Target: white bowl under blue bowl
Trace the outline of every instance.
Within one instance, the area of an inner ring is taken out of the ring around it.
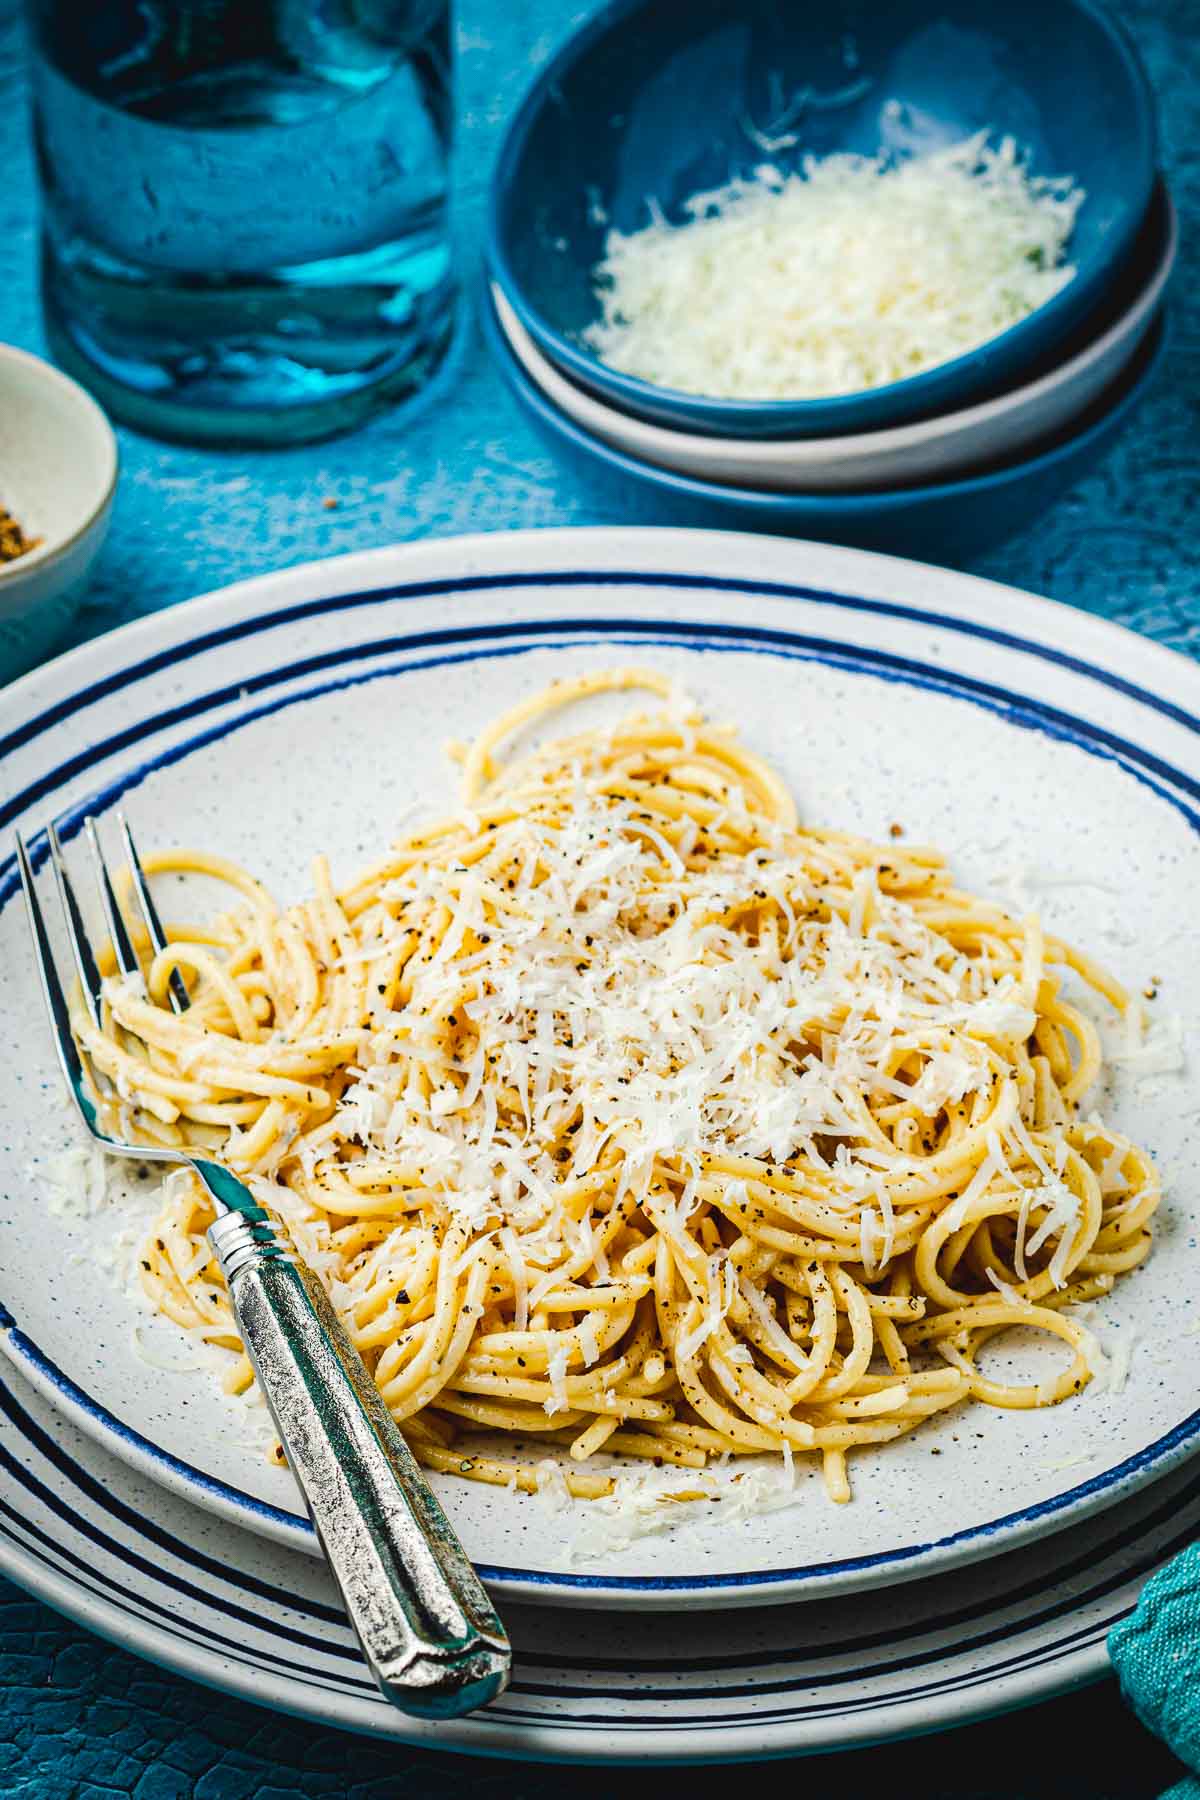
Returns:
[[[696,479],[633,457],[592,436],[552,404],[522,367],[505,338],[487,291],[481,299],[482,328],[499,368],[541,435],[614,510],[627,510],[633,500],[635,516],[644,516],[647,497],[655,502],[649,517],[683,524],[772,531],[893,552],[939,563],[961,562],[1023,530],[1090,470],[1123,428],[1151,382],[1164,348],[1165,322],[1161,314],[1133,361],[1100,400],[1049,446],[967,477],[938,484],[866,492],[818,494],[774,491]]]
[[[490,289],[497,318],[515,358],[546,399],[590,436],[639,460],[703,480],[745,487],[814,494],[855,492],[953,481],[1006,458],[1029,454],[1065,430],[1116,382],[1153,326],[1174,265],[1178,242],[1177,220],[1165,183],[1160,182],[1141,235],[1109,300],[1092,325],[1075,334],[1049,368],[973,407],[877,432],[861,432],[833,438],[758,439],[721,437],[669,430],[617,408],[571,380],[544,357],[495,285]]]
[[[38,356],[0,344],[0,502],[38,547],[0,565],[0,683],[6,682],[44,658],[55,647],[74,619],[108,530],[118,471],[117,441],[103,412],[80,386]]]
[[[892,0],[864,7],[859,0],[828,0],[820,7],[780,6],[777,0],[692,0],[686,7],[655,0],[612,0],[541,72],[508,129],[493,180],[488,252],[490,274],[541,352],[571,377],[621,408],[678,429],[734,436],[830,436],[885,427],[965,406],[1010,382],[1062,343],[1102,300],[1141,228],[1156,177],[1154,102],[1136,52],[1117,20],[1085,0]],[[788,168],[806,153],[929,150],[987,129],[1016,138],[1036,174],[1070,174],[1087,191],[1067,251],[1078,272],[1051,300],[985,344],[899,382],[833,398],[761,401],[715,399],[662,388],[605,366],[581,339],[599,313],[592,278],[609,226],[628,232],[649,222],[648,199],[676,219],[687,197],[753,171],[765,158],[760,129],[782,110],[794,141],[770,158]]]

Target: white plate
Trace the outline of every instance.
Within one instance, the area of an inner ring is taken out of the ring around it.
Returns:
[[[604,443],[652,464],[704,480],[783,492],[838,493],[894,488],[956,479],[986,465],[1026,453],[1079,418],[1122,373],[1148,331],[1175,261],[1179,234],[1174,206],[1164,188],[1162,194],[1163,234],[1157,257],[1138,293],[1116,320],[1080,350],[1047,373],[969,408],[880,431],[852,433],[830,438],[736,439],[673,430],[627,413],[579,387],[542,354],[495,282],[490,291],[502,332],[523,371],[561,412]]]
[[[6,821],[38,826],[54,811],[76,830],[82,801],[106,811],[122,796],[141,842],[194,840],[246,861],[291,895],[304,887],[308,852],[322,845],[342,872],[368,856],[414,797],[436,803],[449,792],[439,745],[557,674],[635,657],[671,669],[787,772],[805,817],[880,835],[898,818],[914,837],[945,844],[965,881],[983,888],[1022,863],[1050,925],[1102,955],[1132,985],[1161,978],[1159,1008],[1200,1019],[1200,962],[1189,945],[1189,905],[1200,884],[1200,674],[1191,663],[1096,619],[963,575],[826,547],[723,534],[609,529],[431,542],[288,571],[150,618],[50,665],[6,695]],[[599,1563],[569,1563],[581,1507],[552,1518],[541,1502],[443,1478],[438,1485],[470,1551],[499,1592],[595,1606],[741,1605],[875,1585],[933,1572],[1028,1541],[1125,1496],[1190,1453],[1200,1432],[1189,1331],[1199,1316],[1196,1094],[1182,1075],[1116,1091],[1112,1111],[1158,1151],[1170,1191],[1154,1256],[1094,1316],[1103,1340],[1140,1338],[1124,1391],[1086,1394],[1050,1413],[959,1412],[854,1463],[855,1503],[828,1506],[817,1475],[804,1473],[796,1507],[742,1524],[641,1541]],[[298,1547],[316,1548],[287,1473],[269,1468],[205,1370],[150,1370],[132,1346],[129,1303],[99,1264],[114,1235],[111,1212],[82,1221],[48,1214],[43,1167],[69,1134],[9,861],[0,866],[0,1009],[21,1052],[0,1071],[0,1296],[12,1318],[0,1345],[77,1422],[141,1471],[231,1519]],[[176,1363],[179,1343],[165,1324],[151,1340]]]
[[[603,1763],[717,1761],[845,1749],[947,1728],[1050,1697],[1108,1673],[1105,1634],[1131,1608],[1149,1572],[1200,1533],[1200,1479],[1193,1465],[1078,1529],[1064,1553],[1062,1539],[894,1590],[711,1617],[594,1615],[581,1634],[578,1619],[558,1608],[504,1607],[515,1650],[514,1682],[504,1697],[471,1719],[428,1725],[406,1719],[379,1700],[322,1565],[214,1519],[113,1460],[7,1369],[0,1385],[0,1570],[60,1610],[123,1647],[214,1688],[321,1723],[476,1754]]]

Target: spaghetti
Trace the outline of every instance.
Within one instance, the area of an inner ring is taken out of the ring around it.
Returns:
[[[1068,1307],[1103,1295],[1147,1254],[1159,1182],[1146,1153],[1079,1107],[1102,1064],[1097,1028],[1064,991],[1072,975],[1124,1013],[1128,996],[1090,960],[1025,919],[958,890],[935,850],[802,827],[780,777],[649,670],[595,672],[539,693],[462,750],[463,810],[410,833],[340,892],[318,858],[313,898],[284,910],[240,867],[186,850],[156,854],[146,868],[214,875],[237,891],[238,905],[204,929],[176,926],[141,980],[110,976],[99,1033],[80,1012],[76,1030],[120,1098],[124,1126],[146,1142],[205,1144],[242,1177],[317,1271],[418,1457],[433,1468],[533,1491],[546,1455],[564,1452],[567,1487],[586,1498],[612,1490],[598,1451],[696,1470],[727,1456],[816,1454],[834,1500],[848,1499],[847,1453],[892,1441],[969,1398],[1011,1409],[1050,1406],[1081,1390],[1093,1372],[1092,1339]],[[163,1212],[143,1252],[143,1283],[161,1311],[202,1339],[240,1350],[223,1280],[203,1235],[211,1217],[203,1190],[185,1171],[167,1179]],[[512,742],[569,701],[635,687],[658,693],[662,706],[510,756]],[[980,1366],[980,1350],[1012,1326],[1034,1327],[1065,1345],[1067,1366],[1037,1382],[1003,1382]],[[189,986],[191,1009],[176,1017],[163,1004],[176,970]],[[243,1355],[228,1385],[252,1381]]]

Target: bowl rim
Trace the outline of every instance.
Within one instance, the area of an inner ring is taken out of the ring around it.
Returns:
[[[775,400],[725,399],[664,387],[610,368],[546,321],[524,295],[508,254],[505,221],[515,191],[513,173],[533,126],[564,74],[595,44],[638,12],[652,10],[657,0],[607,0],[600,10],[569,36],[536,74],[505,130],[490,182],[485,235],[485,259],[521,322],[551,359],[583,386],[598,384],[640,417],[656,416],[668,408],[676,412],[684,429],[688,418],[720,412],[732,422],[779,420],[776,436],[802,435],[797,426],[808,408],[830,413],[834,429],[822,431],[822,436],[842,435],[836,424],[866,402],[886,405],[893,397],[910,396],[919,414],[922,394],[951,380],[983,352],[993,357],[1003,345],[1010,348],[1059,299],[1058,294],[996,335],[950,359],[897,381],[840,395]],[[1125,72],[1133,99],[1132,123],[1139,142],[1143,178],[1140,210],[1136,206],[1123,232],[1109,238],[1109,269],[1129,250],[1144,219],[1158,175],[1158,129],[1155,97],[1135,39],[1120,17],[1095,0],[1058,0],[1058,4],[1089,19],[1109,42]],[[1101,272],[1096,270],[1084,283],[1094,286]],[[1078,276],[1058,293],[1069,294]]]
[[[6,362],[23,365],[48,386],[56,386],[86,413],[98,428],[98,441],[102,449],[99,478],[102,483],[100,494],[75,526],[66,533],[0,565],[0,590],[12,586],[36,572],[49,569],[69,554],[111,507],[119,477],[120,457],[118,442],[112,426],[103,410],[85,388],[40,355],[9,344],[0,344],[0,374]]]
[[[1030,456],[1016,456],[995,467],[948,482],[871,490],[815,492],[776,490],[723,483],[689,475],[640,459],[591,435],[551,403],[524,370],[506,342],[485,282],[480,293],[483,331],[520,403],[549,423],[558,436],[626,476],[695,501],[734,506],[760,515],[815,519],[837,515],[849,518],[898,512],[930,502],[971,497],[1004,485],[1008,480],[1048,471],[1072,452],[1087,445],[1130,406],[1146,389],[1161,365],[1168,338],[1168,314],[1162,303],[1133,359],[1134,371],[1122,370],[1108,391],[1086,411],[1093,415],[1082,429],[1067,429],[1054,443]]]
[[[1178,213],[1164,177],[1159,176],[1151,206],[1161,202],[1163,227],[1155,260],[1129,302],[1103,330],[1086,341],[1075,354],[1032,380],[1013,385],[974,405],[888,428],[826,437],[748,438],[680,430],[623,411],[587,389],[577,385],[545,355],[517,314],[505,292],[493,278],[488,281],[490,299],[509,350],[546,399],[583,430],[601,431],[609,418],[619,419],[643,447],[640,452],[627,447],[624,454],[662,460],[660,466],[687,474],[666,458],[695,451],[728,457],[749,475],[796,468],[823,460],[848,443],[865,456],[899,452],[937,442],[946,436],[983,426],[1051,393],[1065,380],[1089,366],[1145,321],[1147,331],[1176,264],[1180,235]],[[558,395],[565,388],[580,412],[566,412]]]

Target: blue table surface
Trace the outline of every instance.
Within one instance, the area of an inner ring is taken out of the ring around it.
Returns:
[[[123,469],[112,533],[75,635],[78,641],[237,578],[370,545],[464,531],[664,519],[659,500],[575,485],[536,441],[473,332],[453,392],[416,420],[383,417],[352,436],[313,448],[266,453],[197,451],[121,434]],[[0,1581],[0,1800],[284,1800],[284,1796],[513,1795],[644,1793],[671,1777],[467,1761],[354,1738],[220,1697],[111,1647]],[[1122,0],[1121,12],[1138,39],[1160,100],[1164,163],[1183,222],[1183,251],[1172,294],[1170,350],[1151,394],[1107,462],[1026,534],[972,565],[976,571],[1105,614],[1191,655],[1200,655],[1200,532],[1192,528],[1200,486],[1200,0]],[[850,1799],[889,1791],[936,1800],[1152,1796],[1179,1778],[1180,1766],[1124,1712],[1109,1682],[1015,1717],[897,1746],[762,1772],[761,1781],[798,1781]],[[465,272],[476,274],[487,183],[499,133],[534,69],[590,9],[562,0],[461,0],[456,214]],[[27,133],[23,53],[14,0],[0,0],[0,340],[42,350],[36,293],[36,207]],[[714,1770],[686,1778],[689,1792],[715,1792],[738,1775]]]

